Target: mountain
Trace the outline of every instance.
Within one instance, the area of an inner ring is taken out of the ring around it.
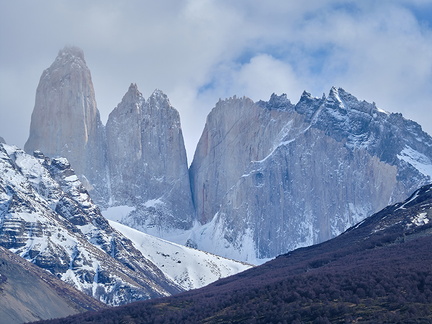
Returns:
[[[40,152],[36,152],[34,157],[15,147],[0,144],[0,245],[44,269],[83,292],[109,305],[118,305],[137,300],[170,295],[183,290],[162,273],[151,261],[146,258],[133,246],[132,242],[110,226],[107,220],[103,217],[65,158],[47,158]]]
[[[401,200],[420,185],[430,183],[432,175],[432,138],[421,130],[417,123],[403,118],[401,114],[390,114],[379,109],[373,104],[359,100],[342,89],[332,88],[327,96],[315,98],[305,91],[295,106],[283,95],[273,95],[268,102],[254,102],[247,98],[232,98],[218,102],[215,108],[209,114],[190,169],[192,190],[198,220],[202,227],[191,235],[191,240],[198,248],[231,258],[252,262],[256,259],[271,258],[299,247],[320,243],[339,234],[349,227],[390,203]]]
[[[90,310],[99,310],[107,306],[74,289],[54,276],[0,246],[0,323],[16,324],[38,320],[62,317]]]
[[[120,308],[113,308],[94,313],[86,313],[59,320],[47,321],[42,323],[119,323],[126,321],[133,323],[173,322],[190,323],[341,323],[354,322],[377,323],[428,323],[432,321],[432,240],[432,185],[427,185],[418,190],[404,202],[389,206],[354,226],[336,238],[314,246],[298,249],[240,274],[223,279],[203,288],[171,297],[130,304]]]
[[[191,229],[194,219],[194,209],[190,187],[188,167],[179,114],[171,105],[167,96],[161,90],[156,90],[146,101],[135,84],[131,85],[118,106],[110,114],[105,128],[101,122],[96,103],[90,71],[86,64],[82,50],[75,47],[65,47],[59,53],[53,64],[43,72],[37,89],[34,109],[32,115],[29,137],[24,150],[31,155],[36,149],[51,157],[64,157],[68,159],[79,178],[91,195],[92,199],[102,208],[117,206],[130,206],[134,212],[124,219],[124,223],[163,236],[167,231]]]
[[[6,143],[4,139],[0,136],[0,143],[6,144],[4,143]]]
[[[361,101],[341,88],[332,88],[327,96],[316,98],[305,91],[297,104],[292,104],[286,95],[272,95],[269,101],[254,102],[246,97],[220,100],[209,114],[191,165],[188,171],[179,115],[163,92],[156,90],[145,100],[135,84],[131,85],[121,101],[109,116],[106,126],[101,125],[95,102],[91,78],[81,49],[65,48],[59,54],[52,66],[43,73],[37,92],[30,134],[26,147],[28,154],[39,148],[49,157],[66,156],[95,201],[104,210],[119,206],[129,212],[111,219],[141,231],[229,258],[257,264],[298,247],[319,243],[336,236],[349,227],[389,204],[401,200],[418,187],[432,180],[432,139],[417,123],[403,118],[401,114],[388,113],[365,101]]]
[[[111,187],[111,206],[125,205],[135,207],[132,213],[122,219],[122,223],[147,231],[151,227],[155,233],[163,236],[162,232],[177,229],[189,229],[193,226],[194,210],[190,186],[186,154],[180,122],[179,114],[171,105],[167,96],[159,90],[155,90],[148,100],[144,99],[135,84],[131,85],[121,102],[110,114],[106,125],[107,151],[107,161],[109,170]]]
[[[15,147],[0,143],[0,246],[5,248],[45,270],[84,293],[109,305],[119,305],[138,300],[170,295],[185,290],[200,287],[223,277],[237,273],[252,266],[226,259],[187,247],[178,245],[150,236],[114,222],[109,223],[102,215],[99,209],[94,203],[65,158],[48,158],[38,151],[32,156]],[[111,210],[115,215],[119,211]]]
[[[99,113],[97,109],[94,90],[90,72],[85,61],[83,51],[76,47],[64,47],[58,54],[51,66],[42,73],[36,92],[35,106],[31,117],[30,134],[24,148],[30,155],[34,151],[39,150],[51,157],[66,157],[74,167],[78,176],[92,194],[92,198],[102,203],[107,194],[106,182],[105,147],[104,132]]]

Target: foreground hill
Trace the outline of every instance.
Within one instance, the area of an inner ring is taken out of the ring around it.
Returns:
[[[70,315],[89,310],[98,310],[107,306],[71,287],[47,272],[5,249],[0,246],[0,323],[6,323],[11,324],[58,317]]]
[[[427,185],[418,190],[406,201],[388,207],[368,218],[336,238],[315,246],[299,249],[242,273],[216,282],[204,288],[184,293],[173,297],[135,303],[116,308],[72,316],[66,319],[47,321],[46,323],[217,323],[225,322],[234,323],[244,322],[259,323],[324,323],[367,322],[372,323],[387,322],[432,322],[432,185]]]

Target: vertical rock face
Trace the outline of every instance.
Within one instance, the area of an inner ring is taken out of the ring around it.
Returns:
[[[136,84],[132,84],[121,102],[110,114],[106,128],[102,125],[96,105],[90,72],[85,62],[82,50],[72,47],[67,47],[60,51],[54,63],[43,73],[37,90],[35,107],[32,116],[29,138],[24,148],[29,153],[38,150],[51,157],[66,157],[99,206],[110,206],[127,205],[134,208],[133,213],[122,222],[146,231],[150,228],[156,228],[158,232],[171,228],[186,229],[192,227],[194,212],[185,150],[178,112],[172,107],[166,95],[157,89],[146,102],[138,90]]]
[[[121,222],[146,231],[148,227],[155,227],[160,230],[169,229],[189,229],[192,225],[194,214],[185,150],[178,112],[172,107],[166,95],[157,89],[146,102],[136,86],[132,84],[120,103],[110,115],[106,127],[108,153],[107,158],[110,174],[112,205],[124,205],[135,206],[136,210]]]
[[[190,169],[194,200],[197,208],[197,216],[204,229],[193,237],[199,248],[235,258],[252,261],[256,258],[273,257],[298,247],[321,242],[330,238],[392,202],[403,199],[420,185],[430,181],[432,174],[432,140],[416,123],[403,119],[400,114],[390,114],[380,111],[372,104],[359,101],[342,89],[332,88],[328,97],[314,98],[305,92],[295,107],[283,96],[272,96],[269,102],[252,103],[249,99],[231,99],[218,103],[209,116]]]
[[[48,156],[60,156],[68,158],[73,167],[86,186],[92,193],[93,198],[101,203],[107,194],[106,179],[104,131],[96,105],[95,96],[90,72],[86,64],[82,50],[75,47],[65,47],[58,55],[53,64],[43,72],[37,90],[34,110],[32,114],[29,138],[25,145],[25,150],[30,153],[36,150],[40,150]]]
[[[141,128],[141,107],[144,101],[141,94],[135,85],[131,85],[121,102],[110,114],[106,125],[107,151],[107,161],[109,161],[109,171],[111,187],[111,196],[112,204],[136,204],[139,199],[139,194],[135,191],[144,185],[142,182],[142,170],[139,166],[142,159]],[[129,172],[132,170],[136,172]]]
[[[219,205],[228,190],[233,184],[233,179],[238,179],[244,172],[251,161],[258,160],[270,149],[275,139],[281,136],[280,131],[288,121],[284,114],[285,110],[291,107],[289,100],[284,97],[286,105],[281,110],[275,109],[263,109],[255,104],[251,99],[245,97],[241,98],[234,97],[224,101],[219,101],[209,115],[202,135],[198,144],[190,170],[193,194],[198,219],[202,224],[210,221],[218,210]]]

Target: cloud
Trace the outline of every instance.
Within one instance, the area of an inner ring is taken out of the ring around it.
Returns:
[[[51,64],[59,50],[65,45],[77,45],[84,50],[87,63],[91,70],[99,109],[104,121],[112,109],[119,103],[131,82],[136,82],[146,98],[156,88],[163,90],[169,97],[173,105],[180,111],[185,139],[190,159],[204,125],[206,115],[219,99],[235,95],[267,100],[271,93],[285,93],[295,103],[304,89],[319,97],[333,85],[342,87],[361,99],[376,102],[379,107],[390,111],[399,112],[422,123],[423,127],[432,133],[432,91],[432,6],[430,1],[396,0],[392,1],[312,0],[305,2],[277,0],[262,1],[252,0],[221,0],[101,1],[39,1],[23,0],[2,3],[0,13],[0,40],[2,47],[0,54],[0,134],[9,142],[23,146],[27,136],[37,83],[43,70]]]

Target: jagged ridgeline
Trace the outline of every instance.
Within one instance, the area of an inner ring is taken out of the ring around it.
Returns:
[[[134,206],[138,208],[131,217],[137,225],[145,225],[166,228],[186,229],[191,228],[194,212],[190,188],[186,155],[178,112],[172,107],[166,95],[157,89],[146,101],[133,83],[121,102],[110,114],[106,127],[102,125],[96,103],[90,71],[86,64],[82,50],[75,47],[65,47],[59,53],[53,64],[43,72],[37,90],[34,110],[32,114],[29,138],[24,148],[30,154],[37,149],[52,157],[66,157],[93,198],[100,206],[117,205]]]
[[[421,185],[432,181],[432,139],[414,122],[405,119],[399,114],[390,114],[379,109],[373,104],[359,100],[342,89],[332,88],[327,96],[316,98],[305,91],[297,104],[292,104],[285,95],[273,95],[268,102],[254,102],[246,97],[219,101],[209,115],[188,174],[187,162],[178,112],[171,106],[166,95],[157,89],[146,101],[133,83],[122,100],[111,113],[106,126],[102,126],[96,106],[90,74],[80,49],[66,47],[59,54],[53,65],[43,73],[37,92],[29,139],[25,147],[28,152],[38,149],[50,156],[66,156],[94,199],[101,207],[126,205],[131,207],[128,214],[116,220],[143,231],[170,239],[175,231],[179,243],[187,243],[204,250],[243,261],[259,262],[299,247],[321,242],[335,236],[347,228],[391,203],[405,198]]]
[[[194,238],[199,247],[223,254],[230,250],[233,258],[247,259],[251,257],[270,258],[296,248],[321,242],[337,235],[347,228],[391,203],[405,198],[418,187],[431,181],[432,171],[432,138],[416,123],[405,119],[399,114],[391,114],[378,109],[374,104],[359,100],[342,89],[332,88],[328,96],[315,98],[305,91],[295,106],[284,95],[271,97],[270,101],[254,103],[249,98],[233,98],[219,102],[209,115],[190,169],[192,187],[198,220],[207,226],[206,231],[199,232]]]

